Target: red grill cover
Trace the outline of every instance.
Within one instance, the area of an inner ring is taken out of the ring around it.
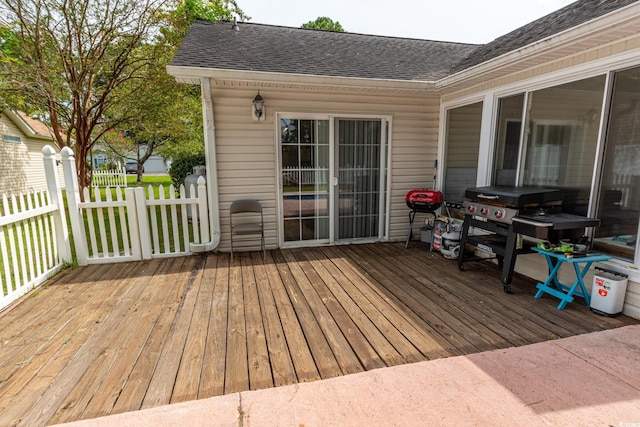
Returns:
[[[409,191],[406,196],[406,202],[408,207],[412,209],[432,211],[438,209],[442,204],[444,200],[443,195],[440,191],[421,189],[415,189]]]

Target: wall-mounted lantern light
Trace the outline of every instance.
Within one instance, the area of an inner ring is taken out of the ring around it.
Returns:
[[[264,100],[259,92],[258,93],[253,100],[252,111],[252,116],[253,120],[260,121],[264,121],[266,118],[266,113],[264,109]]]

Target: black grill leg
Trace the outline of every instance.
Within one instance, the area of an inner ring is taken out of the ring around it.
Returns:
[[[512,293],[511,287],[511,283],[517,255],[516,251],[517,233],[513,233],[513,226],[510,224],[508,233],[502,269],[502,278],[503,288],[505,293]]]
[[[465,248],[467,240],[470,223],[471,216],[465,214],[465,217],[462,228],[461,235],[460,246],[458,258],[458,267],[460,271],[464,271],[464,267],[463,265],[465,252]]]
[[[408,248],[410,240],[411,240],[412,236],[412,231],[413,223],[415,218],[416,210],[412,210],[409,214],[410,223],[409,230],[405,246],[405,249]]]

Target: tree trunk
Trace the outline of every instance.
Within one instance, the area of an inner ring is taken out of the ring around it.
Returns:
[[[76,169],[78,180],[78,184],[81,198],[84,202],[83,190],[90,187],[90,183],[89,176],[87,168],[87,156],[89,148],[84,144],[78,144],[78,142],[75,146],[75,151]]]

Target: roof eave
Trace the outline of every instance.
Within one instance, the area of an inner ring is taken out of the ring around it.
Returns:
[[[435,81],[421,80],[407,80],[360,78],[283,73],[209,68],[205,68],[182,66],[170,66],[167,67],[167,73],[180,82],[185,83],[199,84],[201,78],[207,78],[231,81],[238,81],[275,84],[294,84],[341,88],[389,90],[397,89],[406,91],[410,90],[418,92],[435,91]]]
[[[44,140],[49,141],[53,141],[53,137],[49,135],[43,135],[38,133],[18,114],[12,110],[8,109],[3,112],[10,118],[10,119],[26,136],[30,138]]]
[[[583,39],[587,36],[638,18],[640,11],[640,3],[634,3],[588,22],[584,23],[528,45],[445,77],[435,82],[435,89],[439,90],[508,66],[525,58],[541,54],[553,48]]]

